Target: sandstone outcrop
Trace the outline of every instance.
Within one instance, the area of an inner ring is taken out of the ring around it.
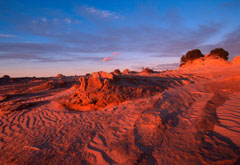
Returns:
[[[104,78],[113,79],[113,74],[102,71],[98,72],[95,72],[91,74],[92,77],[97,78]]]
[[[126,76],[118,75],[118,76],[103,72],[92,73],[90,77],[83,77],[79,78],[80,84],[79,88],[76,91],[71,97],[61,103],[64,105],[72,109],[82,110],[86,110],[99,109],[111,104],[117,104],[129,100],[152,95],[166,88],[168,86],[163,86],[163,80],[159,79],[149,79],[145,77],[141,76]]]

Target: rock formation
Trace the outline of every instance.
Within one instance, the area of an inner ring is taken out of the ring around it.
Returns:
[[[95,72],[91,74],[92,77],[97,78],[104,78],[113,79],[113,74],[102,71],[98,72]]]
[[[79,79],[80,83],[79,87],[73,95],[71,95],[70,99],[60,101],[63,105],[68,107],[72,109],[83,110],[89,110],[103,108],[108,105],[113,104],[117,104],[129,100],[146,96],[150,96],[166,88],[167,87],[162,85],[163,80],[157,79],[158,80],[152,79],[152,80],[142,76],[118,76],[103,72],[95,72],[97,73],[92,73],[90,77],[82,77]]]

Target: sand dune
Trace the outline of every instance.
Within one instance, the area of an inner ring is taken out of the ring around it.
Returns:
[[[240,132],[240,69],[239,65],[227,65],[219,67],[200,69],[186,68],[168,72],[144,74],[131,74],[131,78],[145,76],[142,85],[149,86],[156,80],[162,80],[158,85],[162,88],[149,95],[144,94],[136,98],[125,99],[117,104],[110,104],[103,107],[99,110],[81,111],[81,109],[73,110],[59,104],[59,100],[66,99],[79,92],[79,86],[64,86],[53,88],[37,90],[28,90],[42,85],[47,81],[16,83],[0,86],[2,96],[0,102],[0,164],[36,164],[40,163],[59,164],[180,164],[231,164],[239,162]],[[80,83],[75,79],[71,85]]]

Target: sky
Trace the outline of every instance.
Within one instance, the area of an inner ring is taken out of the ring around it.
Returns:
[[[195,49],[200,49],[204,55],[208,53],[214,48],[221,47],[229,52],[231,59],[235,56],[240,55],[240,0],[203,0],[199,1],[195,0],[33,0],[0,0],[0,75],[9,75],[12,77],[35,76],[54,76],[60,73],[66,75],[79,75],[102,70],[109,72],[118,68],[121,70],[127,68],[131,70],[138,70],[144,67],[148,67],[158,70],[174,68],[179,64],[180,57],[190,50]]]

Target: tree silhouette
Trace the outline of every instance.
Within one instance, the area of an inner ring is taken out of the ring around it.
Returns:
[[[222,48],[216,48],[212,50],[211,50],[209,55],[207,56],[212,57],[219,57],[225,59],[223,60],[228,60],[229,56],[229,55],[228,51],[227,51]]]
[[[199,58],[204,57],[204,56],[200,50],[198,49],[194,49],[192,50],[187,52],[185,56],[184,54],[181,58],[181,65],[180,66],[184,65],[186,62],[191,61],[192,61]]]

